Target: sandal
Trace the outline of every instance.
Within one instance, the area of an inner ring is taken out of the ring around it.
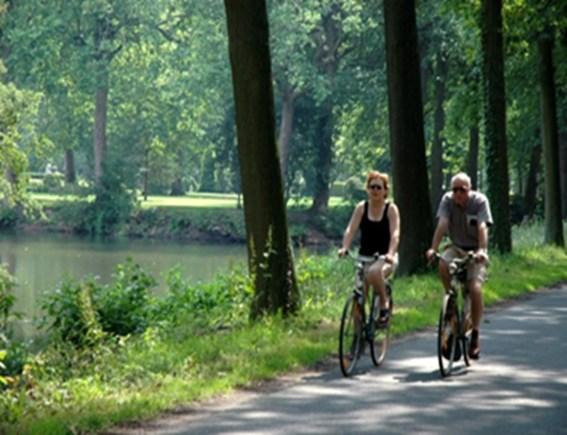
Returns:
[[[387,308],[383,309],[380,309],[379,313],[378,324],[381,325],[385,325],[389,322],[390,316],[390,310]]]
[[[471,336],[471,340],[469,350],[469,358],[474,359],[474,360],[479,359],[480,353],[479,334],[478,330],[473,330]]]

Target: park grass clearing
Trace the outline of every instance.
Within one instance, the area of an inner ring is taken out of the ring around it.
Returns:
[[[310,367],[336,353],[339,319],[344,301],[351,288],[354,266],[352,261],[337,260],[332,254],[325,256],[305,256],[298,261],[298,277],[303,299],[303,310],[292,319],[268,318],[254,324],[245,324],[235,329],[196,335],[182,324],[162,335],[151,327],[143,335],[125,340],[118,349],[102,349],[89,356],[90,364],[63,378],[45,378],[36,380],[33,395],[20,402],[19,415],[10,425],[0,426],[6,433],[87,433],[101,431],[118,424],[154,418],[161,413],[198,401],[225,394],[242,387],[250,387],[284,374]],[[563,249],[547,246],[520,247],[512,254],[492,257],[489,279],[485,287],[485,302],[488,307],[567,279],[567,253]],[[394,286],[396,308],[392,331],[395,337],[434,326],[437,320],[441,297],[440,285],[435,273],[429,273],[396,279]]]
[[[142,209],[163,208],[217,208],[236,209],[238,202],[238,195],[229,193],[209,193],[191,192],[184,196],[149,195],[146,201],[142,196],[138,197]],[[84,198],[71,194],[30,193],[31,197],[42,205],[49,206],[57,203],[69,201],[76,201]],[[306,198],[294,199],[289,201],[289,207],[301,207],[308,208],[311,200]],[[334,196],[329,199],[329,206],[332,207],[345,203],[341,197]],[[88,199],[95,199],[92,195]]]

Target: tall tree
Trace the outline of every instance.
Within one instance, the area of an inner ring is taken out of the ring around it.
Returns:
[[[496,248],[501,252],[510,252],[512,247],[510,217],[509,186],[506,129],[506,107],[504,69],[502,0],[482,0],[481,23],[484,83],[484,118],[486,145],[485,149],[486,155],[487,188],[488,197],[493,205],[494,225],[492,236]]]
[[[531,152],[527,177],[524,189],[524,212],[527,217],[531,218],[536,214],[537,200],[537,193],[539,182],[539,177],[541,162],[542,147],[540,143],[533,146]]]
[[[444,103],[445,105],[446,84],[448,69],[446,56],[446,52],[441,46],[437,53],[436,57],[435,92],[434,103],[435,107],[434,114],[434,120],[433,139],[431,151],[431,199],[432,209],[435,210],[443,194],[443,151],[445,116]]]
[[[561,191],[559,167],[559,147],[556,102],[553,56],[553,29],[549,28],[538,37],[538,49],[540,58],[539,65],[539,73],[541,92],[542,140],[544,156],[545,176],[545,243],[564,246],[561,200]]]
[[[275,138],[275,122],[269,40],[269,30],[265,0],[251,0],[244,2],[233,0],[225,0],[236,117],[236,122],[246,227],[249,271],[254,278],[255,296],[251,316],[256,317],[266,313],[274,313],[280,310],[286,315],[298,309],[299,298],[289,240],[281,174]]]
[[[53,92],[54,87],[62,87],[61,82],[72,76],[74,83],[91,96],[94,108],[92,132],[93,136],[93,160],[95,180],[99,180],[102,175],[107,146],[107,131],[108,101],[112,61],[126,47],[139,41],[144,34],[143,29],[165,33],[160,14],[160,2],[133,0],[114,2],[107,0],[84,2],[80,0],[54,1],[47,3],[35,0],[24,2],[15,2],[10,14],[10,28],[7,34],[11,45],[10,64],[16,67],[19,77],[35,84],[47,93]],[[28,32],[30,25],[35,31]]]
[[[474,190],[478,189],[478,165],[479,143],[479,129],[476,125],[469,128],[469,148],[467,153],[466,168],[466,173],[470,176],[471,180],[471,185]]]
[[[384,0],[384,6],[389,106],[390,143],[393,165],[393,177],[396,201],[399,207],[401,216],[400,273],[409,274],[424,265],[425,259],[423,254],[429,245],[432,234],[432,219],[427,175],[420,78],[415,8],[414,0]]]

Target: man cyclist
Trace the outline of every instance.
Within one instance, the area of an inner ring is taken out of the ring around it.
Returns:
[[[478,359],[480,355],[479,329],[483,313],[482,285],[486,278],[486,269],[488,262],[488,228],[493,222],[489,202],[485,195],[477,191],[471,190],[470,176],[462,172],[455,175],[451,180],[451,191],[446,193],[441,199],[437,213],[438,222],[430,248],[426,253],[427,260],[431,261],[438,249],[444,235],[448,232],[451,244],[444,249],[439,264],[439,272],[442,283],[447,292],[450,287],[450,277],[448,265],[453,259],[466,257],[468,251],[473,251],[475,258],[474,263],[469,264],[467,271],[467,283],[470,294],[471,304],[471,315],[473,328],[469,353],[470,359]]]

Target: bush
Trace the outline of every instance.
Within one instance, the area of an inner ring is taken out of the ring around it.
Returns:
[[[147,273],[137,264],[128,259],[126,263],[118,266],[113,283],[101,289],[95,294],[94,302],[103,331],[110,334],[121,336],[143,332],[147,328],[153,303],[151,295],[151,290],[156,287],[157,283],[153,276]]]
[[[148,325],[154,308],[154,301],[150,294],[156,283],[155,278],[143,271],[141,267],[129,260],[123,265],[118,265],[117,270],[112,283],[104,286],[92,279],[78,282],[66,279],[56,291],[46,296],[42,304],[45,314],[41,326],[47,329],[52,341],[71,342],[76,348],[91,347],[99,342],[106,336],[122,336],[144,332]]]
[[[59,193],[63,191],[65,184],[65,177],[63,173],[57,172],[47,173],[43,178],[43,191],[51,193]]]
[[[344,189],[343,200],[349,204],[354,205],[362,200],[366,199],[367,196],[364,188],[364,184],[358,178],[353,176],[346,180],[344,185]]]
[[[19,213],[15,208],[11,207],[0,206],[0,230],[10,229],[15,227],[18,222],[19,218]]]
[[[59,342],[67,342],[73,344],[76,348],[89,347],[102,336],[97,314],[92,302],[92,294],[100,290],[100,286],[93,280],[77,283],[66,279],[57,290],[46,297],[41,305],[45,314],[40,325],[46,328],[52,341]]]
[[[134,191],[129,191],[118,174],[112,171],[106,171],[100,182],[95,188],[95,200],[89,204],[86,211],[87,219],[88,233],[95,235],[105,235],[112,234],[123,224],[124,224],[133,212],[136,205],[136,195]]]
[[[0,335],[9,336],[8,329],[10,320],[15,317],[19,317],[19,314],[13,313],[12,311],[15,301],[15,297],[13,294],[13,290],[16,285],[16,282],[14,278],[6,269],[3,264],[0,264]]]
[[[10,321],[21,316],[17,313],[12,312],[15,301],[13,290],[16,284],[15,280],[8,272],[3,265],[0,264],[0,388],[8,383],[11,378],[22,373],[25,364],[28,358],[28,352],[27,348],[24,344],[11,341]]]

